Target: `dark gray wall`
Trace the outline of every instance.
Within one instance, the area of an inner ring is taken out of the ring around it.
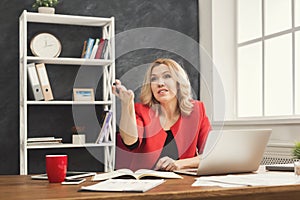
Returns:
[[[171,43],[177,44],[158,49],[154,46],[143,47],[147,38],[152,32],[147,35],[147,29],[141,31],[144,35],[139,34],[138,39],[130,38],[130,47],[124,46],[128,44],[123,33],[137,28],[148,27],[157,27],[166,28],[167,33],[171,30],[181,33],[198,42],[198,5],[197,0],[77,0],[61,0],[56,9],[56,13],[65,14],[109,17],[114,16],[116,25],[116,49],[117,53],[116,68],[116,77],[122,79],[124,74],[148,63],[159,57],[168,57],[173,58],[183,65],[189,75],[195,94],[196,99],[199,95],[199,73],[194,67],[198,68],[198,51],[183,40],[177,41],[176,36]],[[34,0],[1,0],[0,5],[0,50],[1,54],[0,65],[0,109],[1,113],[0,120],[0,174],[19,174],[19,37],[19,17],[24,9],[32,11],[31,5]],[[45,132],[53,133],[70,132],[70,128],[73,124],[71,109],[67,106],[58,107],[54,113],[51,108],[38,106],[30,109],[35,110],[30,118],[33,127],[42,127]],[[53,27],[50,31],[48,25],[45,30],[53,32],[64,42],[62,56],[79,56],[81,52],[82,41],[88,37],[97,37],[98,32],[82,27],[62,29]],[[71,90],[77,70],[65,69],[59,72],[55,72],[55,65],[53,70],[49,70],[49,77],[55,97],[63,99],[71,99]],[[69,150],[59,149],[49,153],[67,153],[70,158],[70,169],[77,170],[102,170],[96,167],[100,164],[84,149]],[[44,172],[43,156],[50,151],[43,151],[30,151],[29,156],[31,161],[29,173]],[[38,32],[44,29],[43,25],[32,26],[28,34],[28,39]],[[166,38],[166,31],[156,32],[156,37]],[[125,49],[131,49],[133,44],[137,44],[137,50],[124,53]],[[181,53],[192,56],[187,59]],[[144,71],[133,72],[143,75]],[[134,88],[137,94],[139,88]],[[65,136],[67,141],[71,136]],[[50,121],[48,113],[53,113],[50,117]]]

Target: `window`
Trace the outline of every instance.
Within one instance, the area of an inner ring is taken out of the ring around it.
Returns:
[[[237,46],[237,88],[237,118],[250,117],[288,117],[300,115],[300,0],[237,0]]]

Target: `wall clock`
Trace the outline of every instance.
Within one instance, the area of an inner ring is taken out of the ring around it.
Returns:
[[[62,48],[61,43],[55,36],[49,33],[39,33],[31,40],[30,44],[30,48],[33,54],[33,55],[41,57],[50,57],[52,58],[57,57],[60,55],[61,51]]]

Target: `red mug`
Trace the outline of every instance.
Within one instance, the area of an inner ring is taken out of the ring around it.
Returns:
[[[60,183],[64,181],[66,176],[67,168],[67,155],[46,155],[46,171],[48,179],[50,183]]]

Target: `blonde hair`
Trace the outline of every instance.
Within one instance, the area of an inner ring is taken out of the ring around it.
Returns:
[[[152,92],[151,87],[151,75],[153,68],[157,66],[162,64],[166,65],[169,69],[172,75],[172,76],[177,83],[178,87],[177,95],[178,107],[182,115],[189,115],[193,109],[192,96],[191,87],[189,79],[184,69],[175,61],[171,59],[165,58],[159,58],[152,63],[148,69],[145,75],[143,83],[141,90],[140,99],[143,104],[155,109],[158,109],[158,105],[159,103],[155,98]]]

